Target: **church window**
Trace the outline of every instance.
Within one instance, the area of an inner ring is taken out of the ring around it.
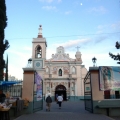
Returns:
[[[69,81],[68,86],[70,89],[70,83]]]
[[[59,69],[59,76],[62,76],[62,71],[63,70]]]
[[[89,91],[90,89],[90,87],[86,87],[86,91]]]
[[[74,83],[72,83],[72,87],[74,87]]]
[[[74,66],[72,69],[72,73],[75,74],[76,72],[76,68]]]
[[[38,45],[36,48],[35,53],[35,57],[37,58],[41,58],[42,56],[42,51],[41,46]]]
[[[47,67],[46,69],[46,73],[49,73],[49,68]]]

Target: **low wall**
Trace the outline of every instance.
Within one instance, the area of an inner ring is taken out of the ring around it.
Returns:
[[[119,100],[115,99],[108,99],[110,100],[106,100],[96,101],[98,100],[94,101],[93,102],[93,113],[102,114],[108,115],[107,114],[107,112],[105,108],[96,108],[97,104],[98,105],[108,106],[106,105],[111,106],[115,106],[113,105],[118,106],[120,106],[120,98]],[[109,116],[120,116],[120,108],[111,108],[109,111]]]

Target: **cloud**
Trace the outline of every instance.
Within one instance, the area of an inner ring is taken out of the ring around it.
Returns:
[[[102,25],[98,25],[97,29],[98,28],[99,29],[103,29],[104,26]]]
[[[96,34],[101,34],[105,32],[103,31],[107,29],[106,28],[110,27],[107,25],[99,25],[97,26],[97,30]]]
[[[56,7],[54,6],[43,6],[42,9],[49,10],[56,10]]]
[[[97,30],[96,34],[102,34],[106,33],[111,33],[112,34],[108,34],[110,35],[108,36],[113,35],[112,33],[114,33],[118,34],[116,33],[120,31],[120,21],[118,21],[116,22],[111,24],[99,25],[97,26]]]
[[[23,70],[22,69],[23,65],[22,67],[18,66],[16,67],[15,65],[11,64],[9,64],[8,69],[9,67],[9,72],[8,70],[9,75],[11,75],[20,80],[23,79]],[[24,67],[25,67],[25,66],[24,65]]]
[[[120,21],[117,22],[112,24],[111,27],[112,29],[116,29],[120,30]]]
[[[87,43],[88,42],[92,40],[90,39],[78,39],[76,40],[72,40],[66,41],[68,42],[54,44],[54,46],[59,47],[57,46],[62,46],[66,48],[68,48],[76,46],[79,44]]]
[[[32,47],[24,47],[23,49],[28,51],[32,51]]]
[[[93,13],[93,12],[96,13],[100,13],[105,14],[107,11],[107,9],[106,9],[102,6],[98,7],[94,7],[88,10],[88,12]]]
[[[23,57],[29,56],[30,53],[26,53],[25,50],[23,55],[23,52],[16,51],[12,50],[9,50],[8,53],[12,53],[13,56],[13,54],[18,56],[22,58]]]
[[[56,1],[59,3],[63,1],[61,0]]]
[[[59,3],[63,1],[61,0],[38,0],[41,2],[51,3],[54,2],[54,1]]]
[[[9,50],[9,52],[8,50],[9,56],[8,60],[9,58],[9,63],[8,66],[9,64],[8,69],[9,69],[8,73],[13,76],[17,77],[19,79],[23,79],[23,69],[22,68],[26,67],[28,62],[28,59],[32,56],[31,51],[29,52],[28,50],[30,50],[28,48],[28,47],[26,48],[28,49],[26,52],[23,48],[23,51],[25,52],[20,51],[22,52],[20,52],[16,50],[17,51],[13,50]]]
[[[97,54],[96,52],[96,55],[93,51],[93,53],[88,53],[90,52],[86,53],[82,53],[82,59],[83,63],[86,67],[88,70],[90,66],[93,66],[92,58],[95,57],[96,57],[97,61],[96,62],[97,66],[112,66],[113,64],[113,67],[116,63],[114,60],[109,57],[109,53],[108,52],[104,53]]]
[[[40,0],[38,1],[43,2],[51,3],[55,0]]]
[[[95,44],[98,43],[99,43],[107,39],[109,37],[105,36],[99,36],[97,39],[96,37]]]
[[[52,57],[52,53],[53,54],[57,53],[55,52],[56,48],[52,47],[52,49],[50,46],[48,49],[47,47],[46,55],[47,59],[53,58]]]
[[[103,30],[99,30],[95,33],[98,34],[102,34],[103,32]]]
[[[66,11],[65,14],[68,15],[72,13],[72,11]]]

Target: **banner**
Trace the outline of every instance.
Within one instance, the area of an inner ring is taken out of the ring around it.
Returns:
[[[42,91],[43,93],[42,89],[43,85],[42,87],[42,79],[40,75],[36,72],[35,73],[35,85],[33,85],[37,87],[35,87],[37,96],[37,101],[41,100],[42,98]]]
[[[100,77],[100,90],[120,90],[120,67],[114,66],[101,66],[99,67]]]

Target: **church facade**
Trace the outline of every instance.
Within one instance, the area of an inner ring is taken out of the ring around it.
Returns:
[[[53,99],[54,100],[56,100],[56,96],[60,94],[63,95],[64,100],[66,100],[68,99],[72,101],[82,99],[84,96],[84,78],[87,72],[87,70],[84,65],[82,65],[81,53],[78,49],[77,52],[75,54],[75,58],[71,58],[70,59],[69,54],[65,53],[65,50],[63,46],[60,46],[56,48],[56,53],[54,54],[51,55],[53,56],[49,59],[46,59],[46,55],[47,49],[46,51],[47,46],[47,42],[45,38],[43,37],[42,32],[42,27],[40,24],[39,31],[37,38],[33,38],[32,45],[32,68],[34,68],[39,74],[42,77],[43,81],[43,95],[45,95],[50,92]]]

